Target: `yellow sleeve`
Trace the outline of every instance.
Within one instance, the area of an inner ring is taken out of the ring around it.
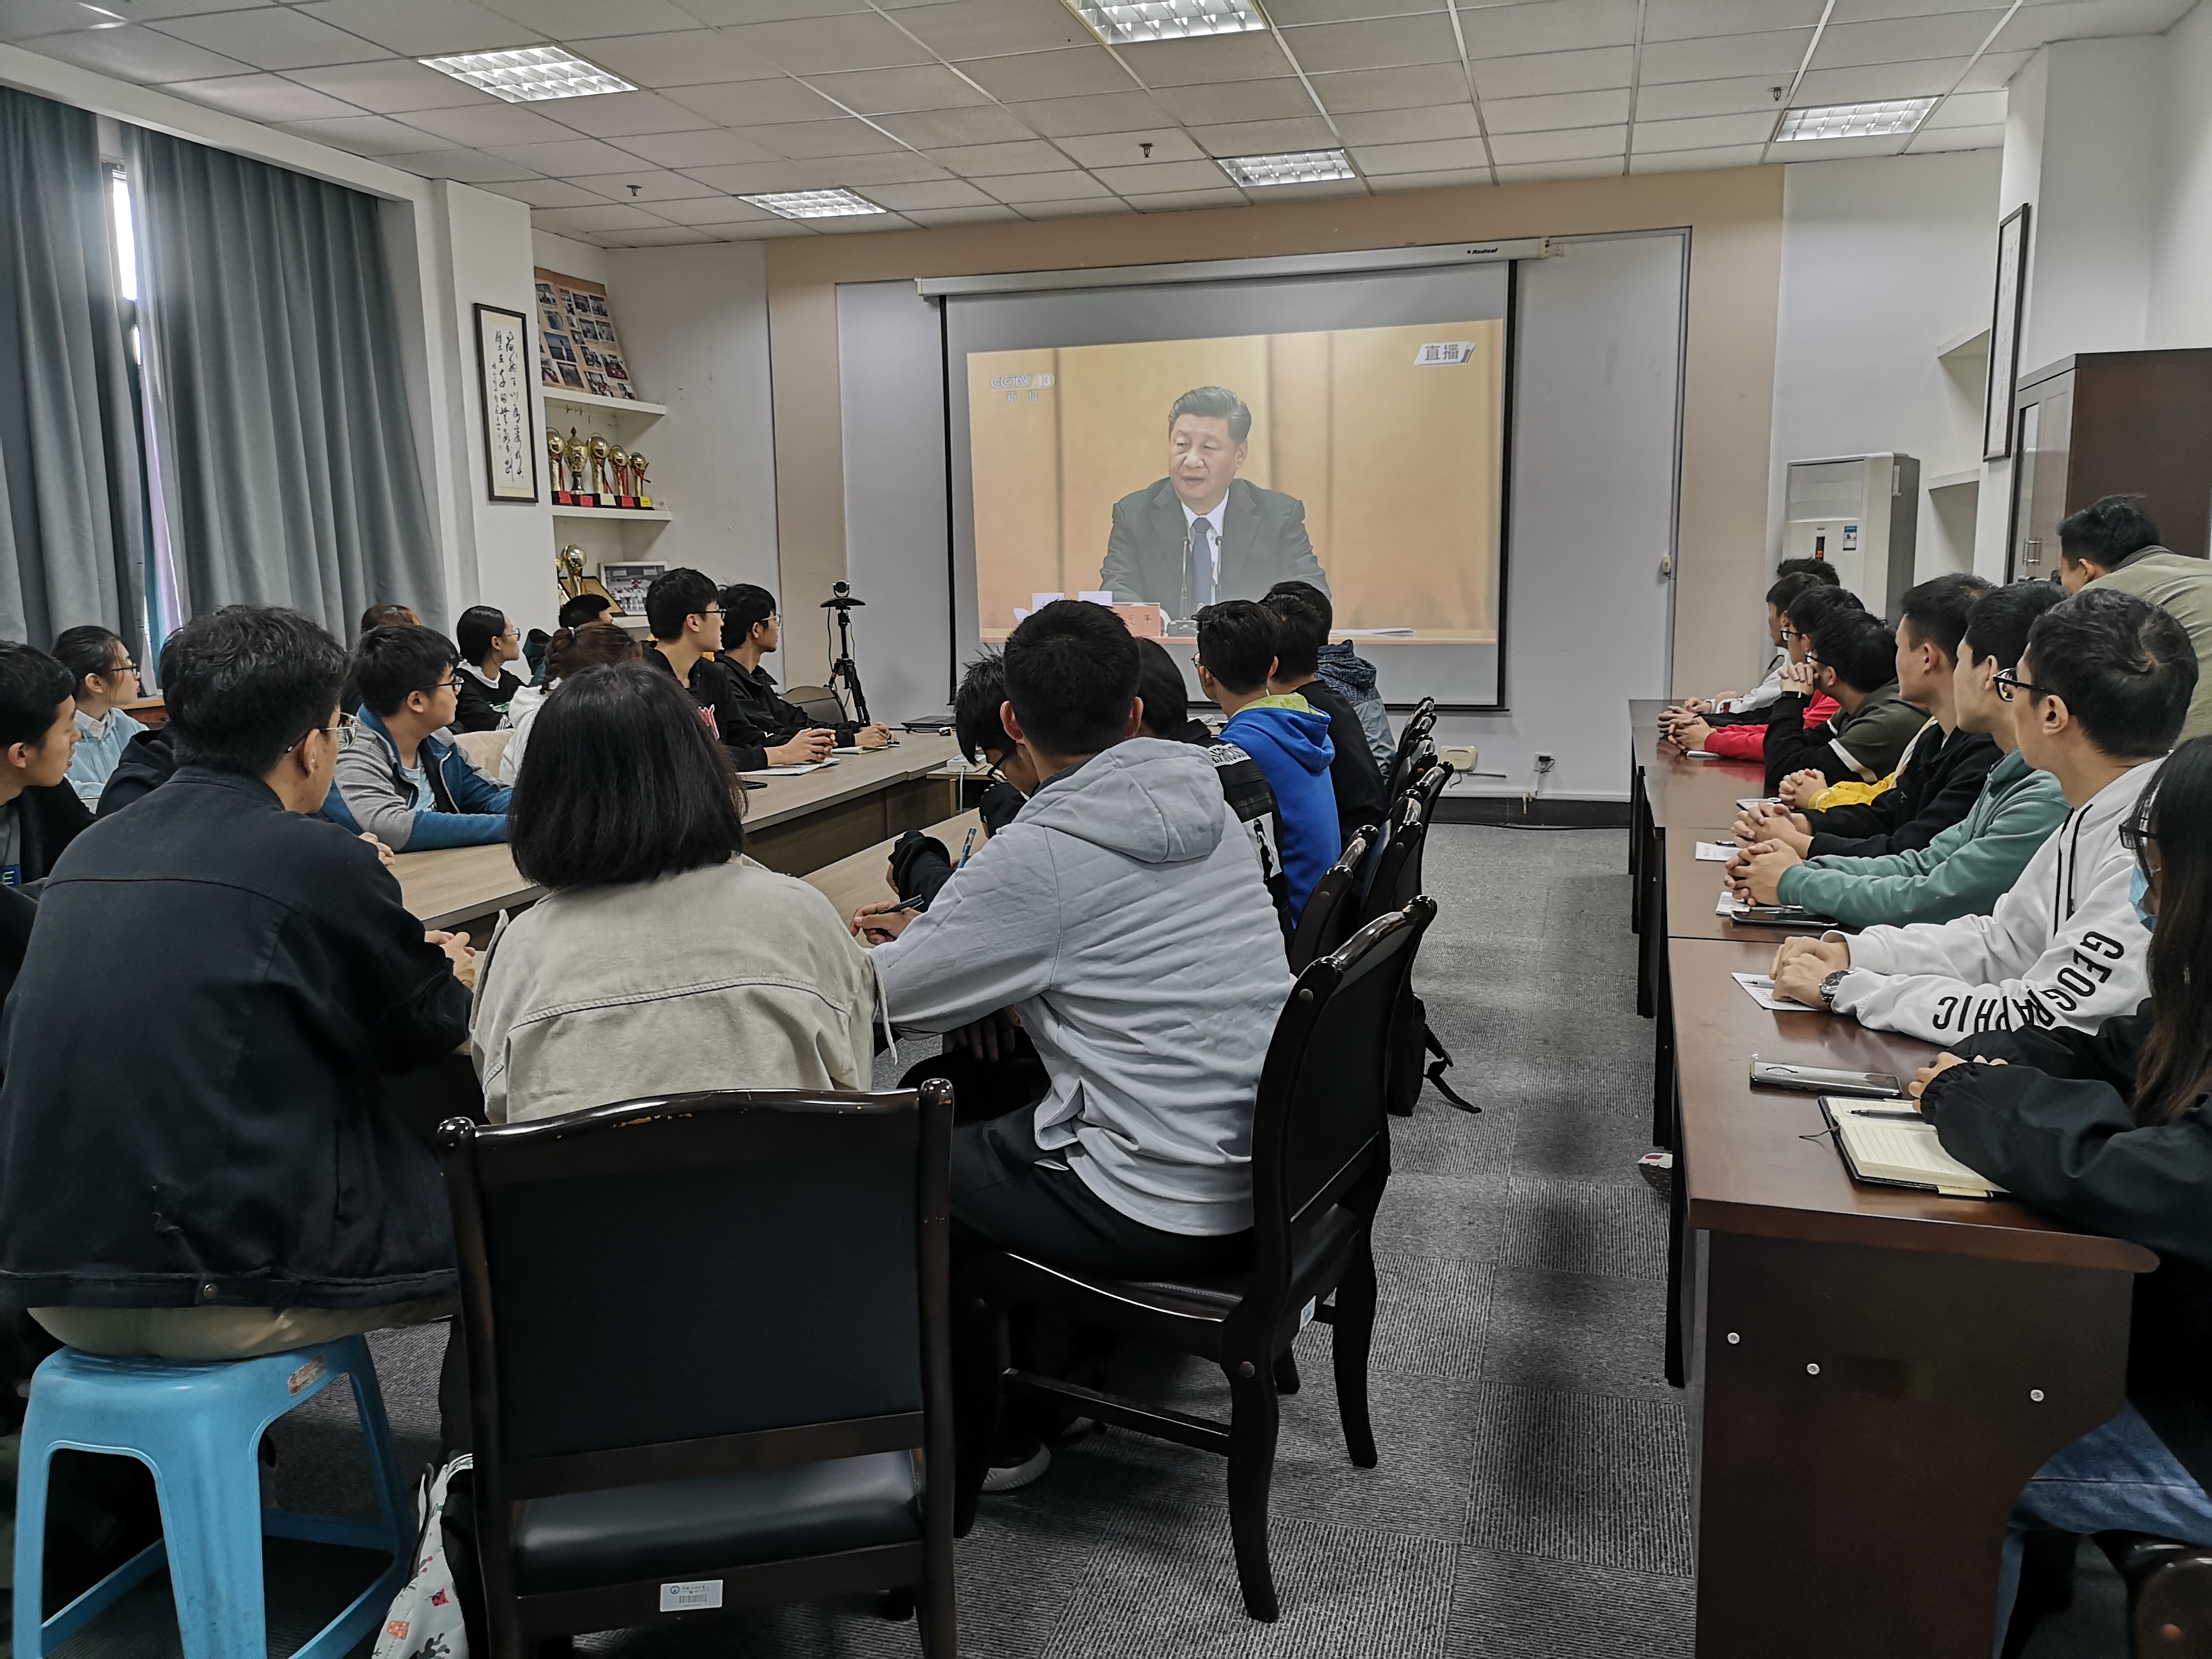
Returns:
[[[1832,784],[1815,796],[1808,804],[1810,810],[1825,811],[1841,806],[1868,804],[1895,785],[1897,774],[1893,773],[1871,784],[1851,779]]]

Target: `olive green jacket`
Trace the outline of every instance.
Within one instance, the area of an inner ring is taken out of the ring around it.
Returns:
[[[2212,560],[2180,554],[2155,544],[2128,556],[2111,572],[2087,585],[2090,588],[2110,588],[2139,596],[2169,611],[2185,628],[2198,659],[2199,678],[2181,736],[2182,741],[2212,733]]]

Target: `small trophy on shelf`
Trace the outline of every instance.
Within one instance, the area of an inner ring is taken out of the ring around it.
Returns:
[[[629,453],[617,444],[611,450],[610,461],[616,494],[615,506],[623,508],[635,508],[636,503],[634,498],[630,477],[631,458]]]
[[[589,447],[572,428],[565,447],[569,488],[570,505],[597,506],[596,497],[585,487],[587,478],[589,459]]]
[[[581,580],[586,563],[586,556],[581,547],[571,544],[558,550],[556,560],[558,584],[564,600],[575,599],[581,592]]]
[[[546,444],[550,461],[550,477],[553,492],[553,502],[556,505],[568,505],[573,501],[565,471],[566,441],[549,428],[546,435]]]
[[[653,502],[646,490],[647,459],[641,453],[631,452],[629,458],[633,504],[641,510],[653,509]]]
[[[603,435],[595,434],[590,441],[588,448],[591,459],[592,485],[598,496],[598,505],[614,506],[611,482],[607,475],[611,447]]]

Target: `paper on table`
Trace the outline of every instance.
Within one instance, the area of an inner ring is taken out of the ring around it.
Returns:
[[[1065,599],[1065,592],[1036,592],[1032,594],[1032,610],[1040,610],[1049,604]]]
[[[812,763],[792,763],[745,771],[740,775],[750,778],[758,778],[787,776],[804,775],[835,763],[830,760]]]
[[[1737,849],[1732,842],[1698,841],[1694,844],[1695,859],[1698,861],[1726,861],[1734,856]]]
[[[1775,1012],[1818,1012],[1799,1003],[1778,998],[1773,992],[1774,982],[1771,975],[1737,972],[1730,975],[1760,1007]]]
[[[1722,916],[1733,917],[1739,915],[1746,907],[1736,900],[1732,890],[1723,886],[1718,896],[1716,906],[1716,914]]]
[[[1083,601],[1104,605],[1111,606],[1114,602],[1111,590],[1085,590],[1079,592],[1078,598]]]

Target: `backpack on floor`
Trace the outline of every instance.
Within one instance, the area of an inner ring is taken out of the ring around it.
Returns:
[[[1455,1062],[1426,1022],[1425,1002],[1408,985],[1394,1014],[1391,1038],[1391,1059],[1386,1090],[1386,1104],[1392,1115],[1411,1116],[1424,1079],[1432,1084],[1451,1105],[1467,1113],[1479,1113],[1482,1109],[1462,1097],[1442,1076]],[[1423,1060],[1434,1057],[1424,1070]]]
[[[417,1486],[418,1528],[412,1575],[390,1606],[374,1645],[371,1659],[468,1659],[470,1642],[454,1570],[449,1555],[445,1525],[449,1490],[456,1475],[472,1468],[472,1456],[462,1453],[433,1476],[427,1469]]]

